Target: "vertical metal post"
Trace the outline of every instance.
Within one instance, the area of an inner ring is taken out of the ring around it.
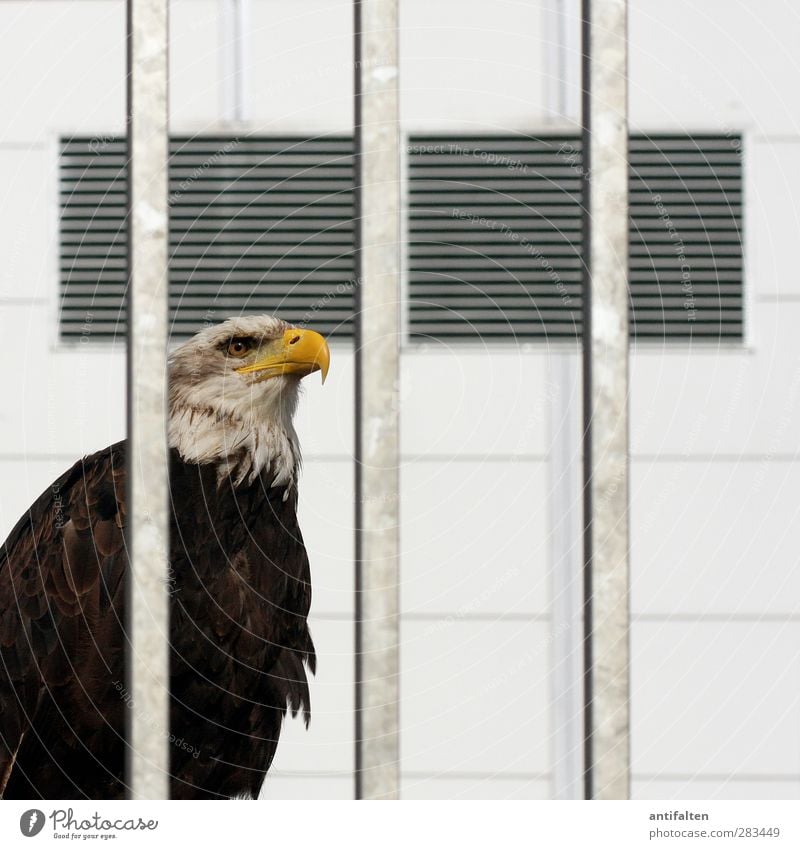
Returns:
[[[248,55],[251,5],[249,0],[223,0],[222,15],[222,113],[225,121],[237,123],[250,120],[249,59]]]
[[[548,467],[550,476],[551,580],[551,614],[552,794],[555,799],[578,799],[583,797],[583,656],[582,589],[580,454],[578,423],[580,416],[580,397],[575,390],[579,380],[577,351],[554,349],[549,353],[550,427]],[[546,46],[544,73],[546,106],[550,120],[561,128],[578,123],[580,115],[580,65],[578,61],[580,32],[580,0],[557,0],[543,6]]]
[[[588,798],[621,799],[629,797],[629,597],[628,468],[628,237],[627,0],[583,0],[583,151],[585,172],[584,237],[585,278],[583,347],[584,387],[584,488],[586,793]]]
[[[398,700],[398,562],[399,458],[398,397],[400,325],[399,293],[400,163],[398,105],[398,0],[355,0],[355,94],[356,240],[359,272],[356,302],[356,796],[365,799],[393,799],[399,796]]]
[[[138,799],[166,799],[169,795],[169,733],[168,506],[167,420],[167,375],[168,149],[168,0],[128,0],[128,143],[129,169],[128,252],[130,279],[128,297],[128,517],[127,534],[130,556],[128,580],[128,693],[128,784],[131,797]]]

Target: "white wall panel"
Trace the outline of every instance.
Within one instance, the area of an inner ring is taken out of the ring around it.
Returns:
[[[543,800],[550,798],[550,781],[542,779],[495,776],[490,777],[456,778],[401,776],[401,798],[406,799],[433,800],[502,800],[506,799]]]
[[[44,141],[56,133],[84,132],[88,133],[121,132],[124,128],[125,98],[125,3],[121,0],[50,0],[46,2],[28,2],[9,0],[0,4],[0,54],[3,58],[3,70],[0,74],[0,137],[5,142],[27,143]]]
[[[789,781],[761,780],[744,780],[689,778],[674,780],[658,779],[660,780],[638,779],[634,776],[632,784],[632,798],[660,800],[671,799],[701,800],[708,799],[733,800],[737,799],[746,800],[796,800],[800,795],[800,779]]]
[[[4,58],[4,74],[0,81],[0,135],[5,143],[42,143],[57,135],[74,133],[97,134],[99,144],[105,135],[124,132],[125,96],[125,3],[121,0],[50,0],[43,2],[11,1],[0,4],[0,53]],[[171,112],[174,130],[199,129],[218,121],[220,114],[220,40],[218,36],[219,4],[214,0],[175,0],[170,4],[171,28]]]
[[[37,452],[73,456],[91,453],[123,437],[125,430],[125,363],[121,345],[113,354],[107,347],[95,347],[88,343],[71,350],[53,350],[56,333],[53,317],[46,306],[6,305],[0,311],[0,333],[6,345],[6,352],[0,364],[0,386],[7,401],[0,409],[0,443],[5,453],[30,456]]]
[[[311,566],[313,589],[312,610],[314,615],[352,616],[354,608],[354,472],[352,463],[347,457],[342,461],[323,461],[313,460],[304,464],[300,479],[298,516]]]
[[[767,461],[745,459],[741,461],[690,460],[663,462],[635,461],[632,467],[632,606],[634,614],[679,614],[790,615],[800,613],[800,498],[800,463]]]
[[[457,125],[479,131],[529,127],[541,121],[544,112],[542,70],[544,49],[541,5],[531,0],[521,2],[461,0],[457,3],[405,0],[401,5],[401,63],[403,82],[401,113],[404,126],[413,129],[447,129]]]
[[[549,627],[547,623],[525,622],[448,621],[416,622],[406,619],[402,626],[401,679],[401,757],[403,770],[414,772],[545,773],[549,765],[548,663],[549,655]]]
[[[404,614],[439,615],[457,620],[473,614],[501,614],[545,613],[549,603],[549,551],[546,468],[543,462],[454,461],[406,463],[401,470],[402,561],[401,608]]]
[[[301,774],[292,774],[282,773],[276,770],[271,770],[262,788],[260,799],[275,800],[354,800],[354,781],[352,775],[341,775],[320,777]]]
[[[771,457],[796,453],[800,423],[800,362],[797,357],[797,327],[800,320],[800,303],[756,303],[751,314],[755,326],[753,349],[694,345],[693,349],[640,344],[631,362],[631,442],[634,455],[668,455],[751,454]]]
[[[352,100],[353,78],[352,4],[346,0],[301,0],[293,2],[282,0],[252,0],[252,25],[248,71],[253,120],[266,129],[281,131],[296,130],[303,132],[351,132],[353,124]]]
[[[170,19],[170,117],[173,131],[215,129],[214,125],[222,116],[221,86],[222,62],[222,44],[219,27],[221,3],[217,0],[171,0],[169,9]]]
[[[667,778],[671,774],[737,775],[742,778],[754,774],[780,779],[796,779],[800,771],[800,625],[795,622],[672,622],[635,623],[632,630],[632,772]]]
[[[749,202],[746,208],[745,231],[751,253],[745,285],[751,287],[756,296],[787,296],[797,297],[800,293],[800,268],[796,256],[797,235],[800,230],[800,202],[797,197],[800,184],[800,139],[772,142],[746,139],[745,165],[748,172]]]
[[[630,110],[633,127],[650,129],[751,128],[760,133],[797,133],[800,129],[800,105],[787,82],[796,76],[800,68],[794,46],[800,38],[800,21],[793,6],[780,0],[766,0],[757,4],[711,0],[700,3],[690,0],[665,3],[658,0],[633,0],[630,5]]]
[[[543,454],[547,448],[547,420],[549,404],[545,353],[540,349],[533,351],[491,348],[483,349],[455,345],[445,349],[410,350],[403,359],[400,398],[403,412],[402,425],[402,451],[408,456],[469,454],[478,455],[503,454],[508,455]]]
[[[57,248],[56,217],[55,202],[57,197],[56,172],[53,147],[48,146],[34,148],[0,149],[0,259],[0,307],[4,299],[27,300],[51,297],[55,286]]]
[[[308,458],[331,455],[352,457],[354,442],[353,414],[354,372],[354,359],[351,342],[333,342],[331,346],[331,367],[323,387],[318,375],[312,375],[303,382],[301,396],[295,420],[295,424],[304,457]],[[309,325],[313,330],[313,322]]]

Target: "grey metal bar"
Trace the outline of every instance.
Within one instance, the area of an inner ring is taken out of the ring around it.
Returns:
[[[583,148],[585,175],[584,255],[586,263],[584,303],[584,497],[586,774],[586,797],[601,799],[628,799],[630,782],[629,677],[628,386],[628,231],[627,0],[583,0]]]
[[[168,0],[128,0],[128,137],[129,173],[128,252],[130,277],[128,299],[128,515],[127,534],[130,556],[128,579],[128,691],[131,695],[128,715],[128,783],[130,796],[137,799],[166,799],[169,795],[169,731],[168,520],[167,405],[167,360],[168,152]]]
[[[355,0],[355,137],[357,202],[356,225],[359,275],[356,293],[356,797],[367,799],[394,799],[399,797],[398,701],[399,461],[398,395],[400,327],[399,281],[400,187],[400,154],[398,100],[398,0]]]

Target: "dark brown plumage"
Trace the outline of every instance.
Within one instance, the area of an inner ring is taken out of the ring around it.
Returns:
[[[172,511],[171,536],[172,599],[171,610],[171,795],[174,799],[257,795],[274,755],[286,707],[309,714],[309,697],[304,662],[314,669],[314,650],[306,620],[310,602],[309,565],[296,517],[296,489],[284,500],[285,488],[270,488],[265,474],[249,485],[217,484],[215,466],[183,463],[173,449],[171,465]],[[0,745],[0,777],[9,774],[3,798],[123,798],[125,712],[129,703],[124,674],[125,504],[125,444],[120,443],[76,463],[35,502],[0,550]]]
[[[277,319],[246,320],[245,331],[262,330],[262,336],[235,336],[235,346],[226,341],[239,327],[211,328],[177,351],[171,371],[171,419],[176,447],[170,448],[171,694],[170,741],[172,798],[256,797],[275,753],[284,714],[302,712],[308,724],[310,707],[306,667],[314,672],[315,653],[307,622],[311,596],[309,563],[297,520],[296,443],[291,421],[300,376],[327,367],[327,347],[317,333],[291,330]],[[125,796],[124,770],[126,712],[136,709],[125,684],[126,504],[126,447],[123,441],[78,462],[37,499],[0,548],[0,794],[5,798],[120,798]],[[197,462],[184,458],[199,446],[206,452]],[[185,364],[195,362],[203,367],[195,375]],[[264,368],[278,374],[264,382]],[[204,417],[201,430],[192,413]],[[242,338],[251,354],[241,354]]]

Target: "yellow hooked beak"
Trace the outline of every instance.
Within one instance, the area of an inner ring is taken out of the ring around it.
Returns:
[[[258,381],[281,375],[290,374],[302,377],[321,370],[323,384],[328,373],[330,361],[330,353],[326,340],[318,333],[309,329],[288,328],[282,337],[258,349],[255,362],[235,369],[240,374],[258,373]]]

